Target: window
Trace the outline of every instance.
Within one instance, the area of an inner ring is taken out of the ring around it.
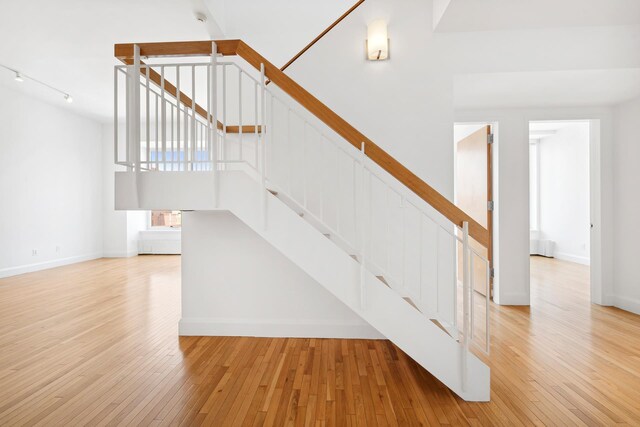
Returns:
[[[151,227],[162,227],[181,228],[181,211],[151,211]]]

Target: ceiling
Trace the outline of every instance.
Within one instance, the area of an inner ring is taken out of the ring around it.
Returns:
[[[193,11],[195,3],[191,0],[0,0],[0,63],[73,95],[74,103],[67,105],[60,94],[29,81],[17,84],[12,73],[0,69],[0,84],[28,93],[53,104],[59,104],[79,113],[105,122],[111,120],[113,105],[113,66],[117,63],[113,57],[113,44],[124,42],[135,42],[193,40],[209,39],[209,28],[196,20]],[[277,65],[282,65],[353,4],[351,0],[269,0],[203,0],[224,30],[226,38],[242,38]]]
[[[104,122],[112,121],[113,97],[113,44],[123,42],[167,41],[209,39],[212,33],[224,33],[224,38],[242,38],[276,65],[282,65],[352,5],[354,0],[28,0],[0,0],[0,63],[73,95],[74,103],[68,105],[60,94],[27,80],[19,85],[11,72],[0,69],[0,84],[22,91],[49,102]],[[454,79],[454,99],[456,108],[531,106],[611,105],[640,95],[640,70],[632,68],[605,70],[569,70],[502,73],[498,72],[457,75]],[[462,31],[583,25],[620,25],[640,22],[640,0],[450,0],[437,31]],[[194,9],[205,9],[210,18],[205,26],[194,18]],[[520,45],[516,32],[511,32],[512,43]],[[362,6],[377,4],[371,0]]]
[[[454,76],[454,106],[458,109],[492,108],[536,107],[604,106],[613,105],[640,96],[640,69],[581,70],[468,74]]]
[[[451,0],[437,24],[436,31],[446,32],[495,31],[503,30],[601,26],[630,25],[640,24],[640,1],[636,0]]]

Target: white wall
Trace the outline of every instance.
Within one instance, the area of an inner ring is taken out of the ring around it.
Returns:
[[[590,257],[590,215],[589,192],[589,122],[574,122],[562,127],[553,135],[539,139],[539,207],[540,219],[539,230],[541,239],[555,241],[554,255],[556,258],[588,265]]]
[[[7,276],[100,257],[102,252],[102,168],[101,127],[97,122],[71,113],[62,106],[50,105],[7,87],[0,86],[0,240],[0,277]]]
[[[534,29],[523,30],[446,33],[431,32],[432,3],[419,0],[394,1],[388,0],[368,0],[292,65],[286,72],[318,98],[448,198],[453,196],[453,177],[452,122],[495,122],[501,117],[499,136],[502,142],[494,157],[496,202],[500,205],[494,216],[496,228],[494,240],[497,301],[504,304],[529,304],[528,155],[528,136],[526,111],[486,110],[475,115],[454,114],[453,82],[455,76],[474,73],[626,68],[639,67],[640,28],[636,26]],[[379,18],[387,20],[390,42],[390,60],[378,63],[364,61],[364,43],[367,23]],[[600,282],[610,284],[611,244],[610,194],[611,172],[603,170],[602,219],[603,251],[603,270],[594,272]],[[602,113],[604,109],[577,107],[573,108],[554,108],[560,119],[572,118],[578,112]],[[601,162],[606,163],[610,160],[610,139],[603,147]],[[531,118],[550,119],[544,112],[548,109]],[[603,134],[610,132],[610,122],[604,123]]]
[[[183,213],[182,308],[181,334],[250,335],[264,336],[379,337],[379,333],[267,242],[231,213],[224,211],[209,212],[194,211]]]
[[[449,197],[453,196],[453,151],[451,147],[453,115],[453,101],[452,80],[447,63],[440,61],[439,43],[435,40],[431,26],[433,9],[430,2],[419,0],[390,1],[386,0],[369,0],[364,3],[287,69],[287,74],[320,99],[324,103],[440,192]],[[376,19],[385,19],[388,23],[390,43],[390,60],[375,62],[365,61],[365,42],[368,23]]]
[[[640,270],[638,270],[638,243],[640,239],[640,228],[637,223],[640,218],[640,200],[638,187],[640,183],[640,97],[636,99],[615,107],[615,116],[614,127],[615,141],[613,155],[615,165],[613,194],[614,212],[614,245],[613,268],[614,274],[613,303],[622,308],[640,314]]]
[[[495,222],[499,225],[494,235],[494,243],[499,246],[499,256],[496,263],[496,298],[500,304],[529,304],[529,157],[529,121],[556,120],[580,120],[591,119],[599,121],[599,128],[595,131],[599,141],[591,144],[590,160],[592,204],[591,216],[594,227],[591,231],[591,253],[591,295],[593,301],[602,304],[610,304],[610,291],[612,284],[613,217],[612,192],[613,185],[612,158],[613,137],[612,126],[612,109],[608,107],[572,107],[566,108],[493,109],[456,111],[456,122],[486,122],[495,123],[496,140],[494,150],[494,188],[496,203]]]

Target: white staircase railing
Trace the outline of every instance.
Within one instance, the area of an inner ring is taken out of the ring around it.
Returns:
[[[345,251],[426,316],[436,322],[467,349],[474,347],[489,353],[490,271],[489,261],[472,247],[467,227],[458,227],[319,120],[274,84],[266,85],[264,74],[242,66],[240,61],[222,61],[214,54],[208,62],[180,62],[143,64],[137,49],[133,65],[115,66],[115,162],[131,171],[142,172],[216,172],[232,169],[244,170],[300,214]],[[366,290],[361,288],[361,304],[366,308]]]

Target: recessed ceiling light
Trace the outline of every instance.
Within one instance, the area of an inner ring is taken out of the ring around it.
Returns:
[[[73,102],[73,98],[68,94],[65,94],[64,98],[68,103],[72,103]]]
[[[195,15],[196,19],[200,22],[202,23],[206,23],[207,19],[207,17],[205,14],[198,12]]]
[[[23,82],[24,80],[22,76],[19,72],[16,72],[15,75],[15,81],[19,82]]]

